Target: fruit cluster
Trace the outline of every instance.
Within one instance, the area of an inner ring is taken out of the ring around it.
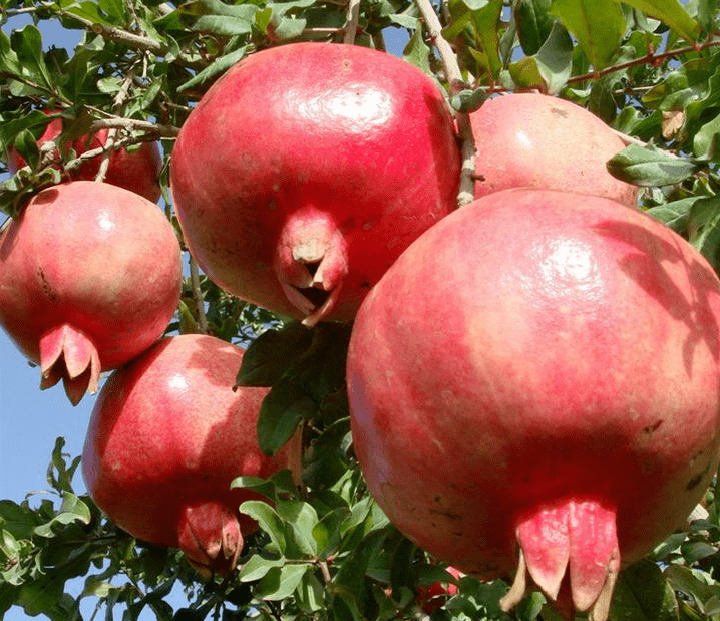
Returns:
[[[513,580],[501,606],[511,609],[534,583],[562,611],[588,611],[596,621],[605,620],[620,568],[642,557],[686,518],[703,494],[717,467],[720,436],[720,281],[708,263],[684,239],[636,208],[636,188],[614,178],[604,165],[624,144],[598,117],[567,101],[542,94],[518,93],[491,98],[469,116],[476,149],[474,202],[457,207],[461,160],[453,117],[437,84],[418,69],[383,52],[346,44],[294,43],[252,54],[218,80],[188,116],[170,156],[170,190],[183,239],[209,278],[228,292],[311,327],[322,321],[353,322],[346,373],[354,450],[371,494],[401,533],[460,575]],[[100,370],[117,369],[102,388],[90,422],[83,458],[84,477],[95,502],[118,525],[137,537],[165,547],[179,547],[203,575],[233,570],[247,534],[257,526],[236,510],[252,493],[229,486],[237,475],[267,476],[287,467],[300,477],[302,447],[300,433],[272,457],[259,450],[255,427],[266,388],[233,388],[243,351],[210,335],[162,336],[178,301],[182,267],[175,232],[153,203],[124,188],[75,179],[39,193],[0,236],[0,322],[27,357],[41,365],[43,388],[63,379],[71,402],[97,387]],[[423,597],[455,592],[432,587]],[[150,275],[139,287],[138,273]]]

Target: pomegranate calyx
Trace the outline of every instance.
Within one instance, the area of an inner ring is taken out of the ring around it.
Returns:
[[[501,601],[502,608],[507,611],[520,601],[525,591],[525,570],[534,582],[553,602],[557,601],[568,569],[574,609],[581,612],[589,612],[591,621],[605,621],[608,617],[611,598],[620,568],[620,555],[616,529],[616,511],[595,500],[580,500],[572,498],[556,503],[543,505],[537,510],[521,520],[516,529],[516,536],[520,549],[518,566],[515,578],[510,590]]]
[[[41,379],[40,388],[44,390],[55,385],[61,378],[67,395],[73,405],[77,405],[87,391],[93,394],[97,391],[101,367],[98,353],[94,345],[88,337],[68,324],[62,324],[55,327],[42,336],[39,343],[40,353]]]
[[[314,208],[307,208],[294,213],[287,221],[281,233],[275,256],[274,265],[279,282],[289,302],[306,316],[302,322],[310,328],[323,319],[333,309],[349,267],[347,252],[347,241],[329,214]]]
[[[235,568],[244,542],[238,518],[231,510],[219,501],[196,502],[183,508],[178,521],[177,531],[179,547],[185,554],[187,559],[204,579],[210,579],[214,572],[226,573]]]

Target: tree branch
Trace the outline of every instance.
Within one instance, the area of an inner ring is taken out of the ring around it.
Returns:
[[[450,96],[454,95],[461,90],[466,87],[456,56],[449,43],[442,35],[442,26],[436,13],[429,0],[415,0],[415,4],[419,10],[427,28],[431,42],[437,48],[449,86]],[[458,205],[462,206],[474,200],[474,185],[473,176],[475,172],[475,145],[468,114],[461,112],[456,112],[456,119],[461,145],[462,164],[458,197]]]

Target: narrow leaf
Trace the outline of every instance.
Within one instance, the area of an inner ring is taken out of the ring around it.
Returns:
[[[689,41],[693,41],[697,39],[701,31],[700,25],[690,16],[682,5],[678,0],[623,0],[624,3],[633,7],[653,17],[662,21]]]
[[[269,571],[266,576],[262,579],[255,592],[256,597],[270,601],[279,601],[287,598],[292,595],[300,584],[305,574],[311,569],[311,564],[304,564],[285,565],[280,568],[274,568]]]
[[[697,167],[693,163],[679,158],[674,158],[651,146],[644,147],[632,143],[616,154],[607,164],[608,170],[616,177],[624,181],[641,186],[662,186],[676,184],[691,176]]]

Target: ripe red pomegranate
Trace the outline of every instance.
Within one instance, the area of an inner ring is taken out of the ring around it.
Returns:
[[[101,390],[90,421],[82,457],[82,471],[91,497],[115,524],[136,537],[160,546],[183,549],[189,561],[204,575],[233,570],[243,546],[243,537],[257,530],[257,523],[237,511],[242,502],[259,497],[244,489],[230,489],[231,482],[238,476],[268,477],[285,467],[298,472],[300,456],[299,435],[270,458],[259,449],[256,432],[258,412],[268,388],[233,388],[244,351],[218,338],[201,335],[187,335],[165,338],[111,376]]]
[[[621,138],[599,118],[587,110],[571,102],[556,97],[534,93],[515,93],[490,99],[469,117],[477,148],[475,168],[476,172],[475,194],[476,198],[504,189],[526,187],[576,192],[609,198],[630,206],[636,206],[637,188],[613,177],[606,168],[606,163],[625,146]]]
[[[458,586],[449,581],[437,581],[426,587],[417,587],[418,602],[423,612],[429,615],[435,610],[441,607],[447,598],[458,593]],[[457,581],[462,577],[462,573],[452,567],[447,567],[445,571]]]
[[[368,486],[384,511],[402,532],[434,556],[464,572],[487,580],[516,572],[514,586],[502,603],[508,609],[523,595],[526,575],[551,598],[570,599],[577,610],[591,611],[596,621],[605,619],[619,568],[642,557],[683,521],[701,497],[717,468],[720,418],[720,281],[703,257],[674,232],[644,214],[607,199],[555,191],[511,190],[492,194],[453,213],[422,235],[392,266],[360,307],[351,338],[347,369],[354,446]]]
[[[162,335],[177,305],[182,277],[179,246],[173,229],[158,207],[136,194],[108,184],[85,181],[76,181],[46,189],[35,196],[17,219],[13,220],[0,235],[0,324],[29,359],[40,364],[42,373],[41,388],[48,388],[63,379],[69,400],[75,405],[87,390],[96,391],[100,371],[115,368],[142,352]]]
[[[104,182],[135,192],[155,204],[159,200],[161,193],[158,178],[162,163],[158,145],[154,142],[142,142],[140,146],[130,151],[123,147],[111,151]],[[74,149],[77,155],[102,146],[107,142],[108,129],[100,129],[96,134],[75,139],[65,147]],[[68,175],[70,180],[94,180],[99,170],[102,158],[98,156],[82,164]],[[51,120],[37,142],[39,146],[59,135],[62,130],[62,119],[56,118]],[[9,149],[8,154],[8,170],[12,175],[27,164],[15,149]]]
[[[417,68],[388,54],[359,46],[301,42],[261,51],[240,62],[209,90],[181,128],[172,152],[170,178],[175,208],[189,247],[208,276],[230,292],[279,313],[304,319],[309,326],[322,319],[351,320],[365,294],[407,245],[455,207],[460,161],[452,120],[438,87]]]

